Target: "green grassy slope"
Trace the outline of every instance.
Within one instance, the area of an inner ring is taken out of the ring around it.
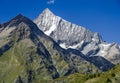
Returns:
[[[89,74],[83,75],[78,73],[74,74],[64,77],[59,78],[55,80],[54,79],[54,83],[120,83],[120,65],[117,65],[117,66],[108,71],[103,73],[93,74]]]
[[[26,43],[20,42],[18,43],[17,43],[6,52],[0,57],[0,78],[3,78],[1,79],[0,79],[0,83],[4,82],[7,83],[12,83],[16,81],[16,78],[17,80],[20,75],[20,79],[21,78],[25,80],[29,80],[27,79],[32,78],[30,79],[31,81],[33,77],[36,80],[45,80],[52,79],[49,73],[49,75],[46,73],[48,72],[45,67],[45,66],[42,62],[42,60],[38,54],[36,52],[36,47],[35,47],[31,45],[32,46],[27,46]],[[30,73],[31,72],[33,73]]]

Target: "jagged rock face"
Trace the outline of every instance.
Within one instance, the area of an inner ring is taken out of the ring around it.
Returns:
[[[71,23],[59,17],[54,15],[49,9],[45,9],[47,10],[44,10],[42,14],[40,14],[40,16],[36,19],[34,21],[39,27],[41,30],[45,32],[45,34],[48,34],[46,35],[53,37],[51,38],[55,38],[53,39],[61,44],[65,43],[66,47],[66,48],[70,48],[67,46],[69,46],[73,47],[71,46],[76,45],[79,43],[83,41],[86,43],[88,43],[92,41],[96,41],[94,42],[98,43],[102,42],[102,40],[99,36],[99,34],[95,33],[92,32],[87,29],[85,29],[85,28]]]
[[[41,30],[47,35],[53,38],[62,48],[67,49],[69,48],[76,49],[82,52],[84,55],[91,56],[95,55],[96,56],[101,56],[109,60],[110,60],[114,58],[112,57],[119,57],[120,53],[120,47],[118,45],[108,44],[103,41],[101,37],[98,33],[91,32],[91,31],[85,28],[72,23],[65,20],[60,17],[54,15],[49,9],[45,9],[34,21],[36,23],[40,30]],[[114,62],[113,60],[111,61],[116,64],[115,60]],[[120,62],[120,61],[116,61],[119,62]]]

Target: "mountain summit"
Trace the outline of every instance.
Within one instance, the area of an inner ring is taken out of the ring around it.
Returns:
[[[50,35],[55,36],[55,35],[57,36],[53,38],[58,42],[60,39],[61,43],[60,41],[61,44],[65,43],[66,44],[66,48],[68,48],[71,46],[72,48],[72,45],[76,45],[79,41],[79,44],[83,39],[85,43],[86,42],[89,42],[93,40],[97,42],[95,43],[103,42],[102,39],[98,33],[94,33],[87,29],[86,29],[83,27],[73,24],[72,23],[65,20],[60,17],[54,15],[49,9],[45,9],[39,16],[38,18],[33,21],[39,26],[41,30],[45,32],[45,34],[49,35],[47,36],[52,36]],[[64,41],[68,41],[69,42],[64,42]],[[69,47],[67,47],[68,45]]]
[[[50,13],[48,14],[53,14],[51,10],[48,8],[46,8],[43,12],[44,13],[48,13],[46,14]]]
[[[116,43],[108,44],[102,39],[101,35],[95,32],[95,33],[91,31],[86,28],[72,23],[67,21],[60,17],[55,15],[54,15],[48,8],[44,10],[34,21],[34,23],[36,23],[40,30],[41,30],[47,35],[53,38],[62,48],[67,49],[71,48],[72,49],[76,49],[83,53],[84,55],[89,56],[101,56],[116,64],[116,63],[120,62],[119,60],[120,58],[120,50],[119,45],[115,44]]]

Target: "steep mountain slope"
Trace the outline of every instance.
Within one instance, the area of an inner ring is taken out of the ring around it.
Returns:
[[[75,24],[73,24],[65,20],[60,17],[56,16],[48,9],[48,8],[44,10],[34,21],[37,25],[39,28],[41,30],[47,35],[53,38],[62,48],[66,49],[70,48],[79,50],[80,51],[85,55],[89,57],[92,56],[99,56],[103,57],[112,62],[116,64],[119,63],[120,63],[120,49],[119,45],[115,44],[117,43],[108,44],[105,42],[103,40],[99,34],[97,33],[92,32],[89,30],[83,27],[79,26]]]
[[[100,63],[100,66],[95,64],[94,62],[85,56],[79,51],[74,49],[68,49],[66,50],[61,48],[53,39],[48,36],[45,35],[31,20],[25,17],[20,14],[8,22],[3,24],[1,24],[0,31],[0,82],[7,83],[38,83],[43,81],[43,82],[47,80],[51,81],[56,78],[64,76],[67,76],[73,73],[84,73],[82,74],[89,73],[94,73],[98,72],[105,71],[106,68],[109,69],[114,66],[114,65],[109,62],[105,65],[104,64],[106,63]],[[96,63],[100,61],[98,60],[96,60]]]

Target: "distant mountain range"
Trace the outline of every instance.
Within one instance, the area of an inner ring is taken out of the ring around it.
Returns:
[[[0,83],[45,83],[54,83],[54,80],[65,76],[70,76],[76,73],[83,74],[97,74],[109,70],[115,66],[116,65],[120,63],[120,46],[115,43],[109,44],[106,43],[98,33],[95,33],[85,28],[69,22],[65,20],[60,17],[56,16],[47,8],[33,21],[32,21],[28,18],[20,14],[15,17],[9,21],[0,25]],[[60,81],[63,83],[65,82]]]

